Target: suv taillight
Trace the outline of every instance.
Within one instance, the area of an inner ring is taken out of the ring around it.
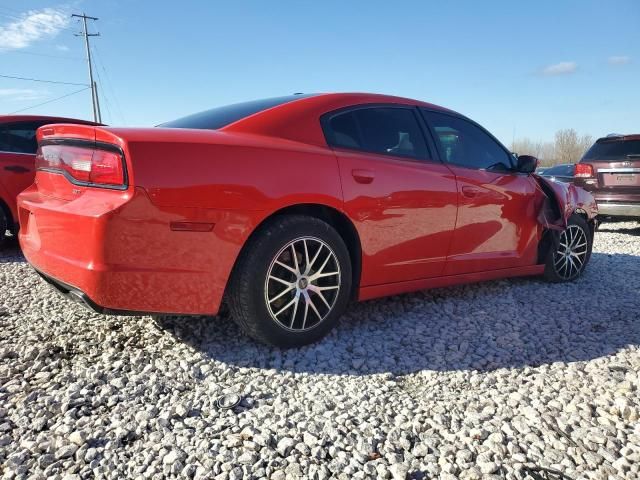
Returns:
[[[594,170],[592,165],[590,164],[586,164],[578,163],[575,167],[575,171],[574,176],[577,177],[590,178],[594,177]]]
[[[115,152],[96,148],[57,144],[48,144],[39,147],[36,156],[36,169],[45,171],[62,173],[73,183],[90,186],[101,186],[118,187],[125,186],[125,175],[122,154]]]

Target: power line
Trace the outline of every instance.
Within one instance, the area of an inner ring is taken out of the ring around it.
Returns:
[[[104,64],[102,61],[102,54],[98,50],[97,45],[93,44],[92,49],[98,65],[102,70],[105,76],[106,80],[104,83],[108,88],[114,102],[117,111],[121,121],[126,125],[127,122],[119,103],[118,97],[115,92],[109,73],[104,66]],[[103,82],[99,77],[101,83]],[[103,93],[105,90],[103,87]]]
[[[106,92],[105,84],[102,79],[98,68],[96,68],[95,72],[102,88],[102,96],[110,119],[113,124],[113,119],[112,112],[110,104],[109,99]],[[98,59],[95,55],[95,45],[91,48],[94,54],[94,58]],[[97,93],[97,87],[96,90]]]
[[[15,50],[5,52],[5,53],[12,54],[17,54],[37,56],[68,60],[79,61],[84,60],[79,57],[70,57],[68,56],[54,55],[27,51]]]
[[[9,114],[13,114],[36,108],[40,106],[48,104],[67,97],[80,93],[90,88],[91,87],[87,87],[56,98],[37,104],[32,106],[15,111],[9,113]]]
[[[82,34],[76,34],[76,36],[83,36],[85,41],[87,61],[92,95],[93,116],[95,122],[101,123],[99,101],[97,93],[97,87],[93,77],[93,69],[91,57],[91,52],[89,42],[89,37],[101,35],[98,33],[92,34],[88,33],[87,19],[97,21],[99,18],[87,16],[84,12],[82,15],[76,14],[72,14],[72,17],[82,18],[83,22],[83,30]]]
[[[0,74],[0,77],[5,78],[21,80],[25,81],[29,81],[45,83],[58,84],[77,86],[89,86],[88,84],[78,83],[67,82],[48,80],[31,78],[27,77],[23,77],[7,75]]]
[[[104,87],[105,83],[103,82],[99,72],[97,68],[96,70],[96,74],[98,78],[98,80],[103,87],[102,88],[103,92],[102,94],[104,101],[111,123],[113,123],[113,118],[109,100]]]

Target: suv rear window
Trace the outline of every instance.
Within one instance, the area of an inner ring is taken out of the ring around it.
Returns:
[[[299,99],[313,96],[313,94],[298,94],[293,95],[243,102],[215,108],[194,114],[158,125],[158,127],[169,128],[208,129],[214,130],[222,128],[244,118],[262,111]]]
[[[597,141],[586,153],[583,158],[583,160],[622,160],[631,159],[640,160],[640,140],[604,140],[602,141]]]

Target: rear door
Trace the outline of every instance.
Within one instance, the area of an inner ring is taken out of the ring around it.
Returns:
[[[537,259],[538,227],[537,184],[531,176],[513,171],[514,157],[486,131],[474,123],[458,116],[427,110],[421,110],[432,131],[442,159],[456,176],[458,192],[458,216],[445,271],[446,275],[453,275],[533,265]]]
[[[454,228],[457,208],[456,181],[450,170],[432,156],[433,146],[429,147],[422,122],[416,107],[395,105],[359,106],[327,114],[322,121],[328,144],[332,146],[338,159],[346,211],[355,224],[362,244],[362,286],[368,286],[433,277],[442,275]]]
[[[0,125],[0,180],[12,203],[20,192],[25,189],[33,183],[35,171],[35,155],[37,148],[37,141],[35,135],[37,129],[43,122],[17,122]]]

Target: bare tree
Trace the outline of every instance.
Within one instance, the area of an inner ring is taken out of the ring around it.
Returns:
[[[554,142],[533,141],[526,137],[514,140],[511,146],[511,151],[521,155],[532,155],[538,158],[541,166],[550,166],[562,163],[576,163],[593,143],[593,137],[590,135],[584,135],[580,136],[574,129],[563,129],[556,132]]]
[[[539,160],[541,165],[552,165],[555,161],[555,148],[553,143],[538,141],[535,142],[528,138],[522,138],[514,141],[511,146],[511,151],[521,155],[531,155],[537,157]]]
[[[556,158],[559,163],[574,163],[578,161],[586,151],[593,143],[593,138],[589,135],[585,135],[579,136],[577,132],[573,129],[563,129],[556,132],[555,137],[555,146]]]

